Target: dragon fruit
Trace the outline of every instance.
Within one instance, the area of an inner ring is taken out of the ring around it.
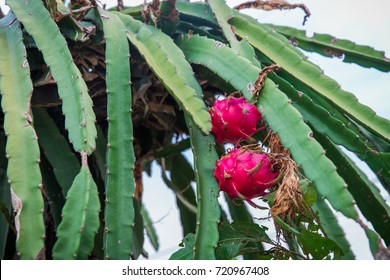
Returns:
[[[246,139],[251,136],[256,132],[260,130],[256,128],[258,122],[262,119],[262,115],[258,111],[256,107],[244,98],[227,97],[226,99],[215,101],[214,105],[209,110],[211,116],[212,130],[218,142],[225,142],[236,143],[240,140]]]
[[[213,176],[219,181],[220,190],[225,192],[232,200],[237,199],[245,200],[253,206],[259,207],[250,199],[265,195],[267,189],[273,187],[274,181],[279,175],[279,171],[274,169],[272,165],[272,159],[266,154],[255,150],[251,150],[245,147],[235,148],[216,162],[216,168]]]

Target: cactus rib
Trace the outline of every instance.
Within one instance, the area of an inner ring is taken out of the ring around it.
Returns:
[[[131,106],[132,100],[130,84],[130,72],[129,49],[127,40],[125,27],[121,20],[114,14],[99,8],[98,10],[101,18],[106,42],[106,66],[107,102],[108,135],[107,144],[107,166],[105,220],[104,245],[104,253],[106,259],[130,259],[133,243],[132,226],[134,222],[134,209],[133,205],[134,185],[134,176],[133,172],[135,159],[132,141],[133,137],[133,130],[131,116]]]
[[[65,205],[62,212],[62,220],[57,230],[57,240],[53,249],[53,258],[59,260],[82,259],[87,259],[93,248],[95,235],[99,227],[99,217],[98,217],[100,206],[96,185],[92,178],[88,167],[83,165],[79,173],[76,177],[67,195]]]

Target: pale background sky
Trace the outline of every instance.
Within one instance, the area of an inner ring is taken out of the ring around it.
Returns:
[[[385,52],[387,57],[390,57],[390,0],[373,0],[369,1],[363,0],[304,0],[300,1],[288,1],[292,3],[305,3],[312,15],[302,27],[303,11],[299,9],[288,11],[274,11],[268,12],[257,10],[246,10],[244,11],[262,22],[289,26],[307,30],[307,34],[320,33],[328,33],[340,39],[347,39],[363,45],[368,45]],[[357,65],[344,63],[339,59],[325,58],[316,54],[306,53],[310,60],[320,66],[326,74],[340,83],[343,89],[354,93],[361,102],[371,107],[381,116],[390,119],[390,73],[384,73],[374,69],[363,68]],[[177,248],[182,239],[179,214],[177,210],[175,198],[171,190],[167,188],[161,180],[159,168],[154,164],[152,179],[144,175],[144,189],[143,201],[150,214],[160,240],[160,250],[156,253],[146,237],[145,249],[149,252],[149,259],[167,259]],[[372,259],[366,236],[359,226],[354,222],[337,213],[340,222],[346,231],[347,237],[350,241],[357,259]],[[378,182],[374,174],[363,164],[359,164],[373,182]],[[124,5],[131,6],[141,4],[144,0],[124,0]],[[228,5],[233,6],[246,1],[233,0],[227,0]],[[116,0],[101,0],[109,7],[116,3]],[[256,210],[252,213],[257,217],[262,217],[266,215]],[[0,6],[4,8],[4,0],[0,0]],[[386,201],[390,201],[389,195],[385,193]],[[192,161],[191,155],[188,151],[187,158]]]

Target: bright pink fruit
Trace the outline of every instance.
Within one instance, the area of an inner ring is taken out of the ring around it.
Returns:
[[[259,207],[250,199],[265,195],[267,189],[271,188],[274,184],[271,182],[279,175],[279,171],[272,170],[271,159],[264,153],[259,153],[244,147],[245,148],[235,148],[216,162],[216,168],[213,176],[218,180],[220,188],[223,191],[232,199],[239,199],[248,201],[253,207]]]
[[[256,128],[258,121],[262,119],[262,115],[258,111],[256,107],[244,98],[227,97],[227,99],[215,101],[214,105],[209,110],[211,116],[212,130],[218,142],[228,142],[235,143],[241,139],[246,139],[259,130]]]

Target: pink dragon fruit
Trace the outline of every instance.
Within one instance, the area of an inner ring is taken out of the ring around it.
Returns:
[[[211,116],[212,130],[218,142],[228,142],[235,143],[241,139],[247,139],[260,129],[256,128],[258,121],[262,119],[262,115],[258,111],[255,106],[244,98],[227,97],[226,99],[215,101],[214,105],[209,110]]]
[[[267,154],[252,150],[245,147],[240,148],[235,148],[216,162],[216,168],[213,176],[219,181],[220,190],[224,191],[232,200],[237,199],[245,200],[253,206],[258,207],[251,199],[267,194],[266,190],[270,188],[274,185],[273,181],[279,174],[278,170],[273,170],[272,165],[272,159],[269,158]]]

